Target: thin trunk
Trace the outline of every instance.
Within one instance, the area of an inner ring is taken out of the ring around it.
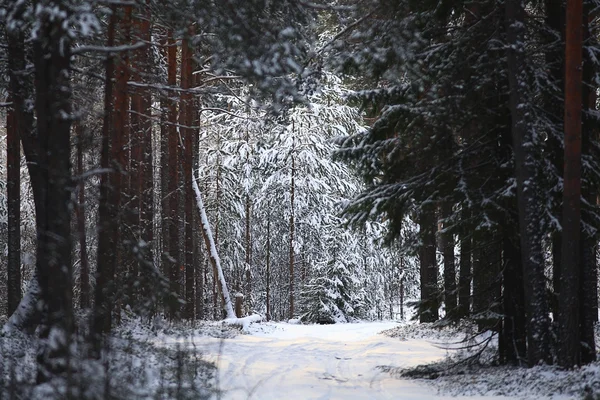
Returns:
[[[169,93],[161,92],[160,97],[160,107],[161,111],[160,120],[160,179],[161,187],[160,210],[161,220],[160,224],[161,252],[161,271],[164,276],[170,277],[170,264],[169,256],[170,252],[169,245],[169,232],[170,224],[169,219],[170,213],[169,202],[170,198],[169,187],[169,133],[172,131],[169,125],[170,121],[169,117],[170,105]],[[168,60],[168,42],[165,34],[161,42],[163,50],[164,56]],[[168,308],[168,304],[165,304],[165,308]]]
[[[116,213],[111,187],[113,183],[113,177],[118,173],[113,172],[100,174],[100,194],[98,214],[98,242],[94,313],[91,330],[95,354],[96,358],[100,356],[100,352],[102,335],[110,332],[112,327],[112,306],[114,299],[114,286],[118,223]],[[105,72],[104,112],[101,143],[101,169],[106,171],[111,167],[110,158],[110,152],[113,138],[114,100],[113,94],[114,60],[113,56],[109,55],[106,61]],[[107,47],[113,47],[115,43],[116,7],[113,5],[108,27]]]
[[[220,203],[220,176],[221,172],[220,163],[220,159],[217,154],[217,162],[216,185],[216,201],[215,224],[215,233],[214,237],[215,241],[215,246],[218,250],[219,243]],[[220,318],[218,310],[218,296],[217,283],[215,278],[217,277],[217,272],[213,265],[213,301],[214,317],[215,319]]]
[[[533,135],[528,109],[522,105],[529,103],[527,90],[528,86],[525,64],[525,12],[522,0],[507,0],[505,4],[506,10],[506,19],[508,59],[508,69],[510,93],[510,106],[512,121],[513,148],[515,153],[515,173],[517,180],[517,192],[522,259],[524,272],[524,283],[528,340],[528,357],[529,365],[533,366],[541,361],[551,363],[550,340],[550,326],[541,242],[539,183],[538,173],[532,145]]]
[[[196,314],[199,319],[205,319],[204,299],[205,271],[201,246],[201,231],[199,227],[198,214],[194,212],[193,219],[193,225],[194,247],[195,252],[194,261],[196,274]],[[195,96],[192,106],[194,110],[192,118],[193,127],[193,134],[192,138],[193,142],[192,150],[193,154],[193,170],[198,172],[199,166],[199,138],[200,116],[198,111],[200,107],[200,100]],[[200,74],[194,74],[195,79],[194,86],[199,86],[201,83]]]
[[[291,159],[291,173],[290,196],[290,207],[289,230],[289,318],[294,318],[294,262],[295,262],[294,258],[295,254],[294,249],[294,242],[295,226],[294,213],[295,181],[295,158],[292,152]]]
[[[246,298],[247,306],[251,306],[252,287],[251,276],[252,278],[251,267],[251,223],[251,209],[250,196],[246,192],[245,199],[245,266],[246,292],[245,296]]]
[[[77,226],[79,242],[80,270],[80,308],[85,309],[90,308],[89,265],[87,251],[87,247],[85,221],[85,183],[82,179],[79,183],[78,191],[77,218]],[[82,124],[78,123],[76,127],[77,136],[78,140],[77,145],[77,173],[80,178],[83,174],[83,144],[84,128]]]
[[[400,313],[400,317],[403,322],[404,319],[404,277],[405,273],[404,268],[404,262],[402,257],[400,260],[400,282],[399,289]]]
[[[207,251],[208,252],[210,261],[216,274],[214,278],[218,283],[218,289],[221,296],[222,304],[227,318],[235,318],[235,313],[234,313],[231,301],[221,266],[215,242],[211,230],[198,186],[194,177],[192,180],[193,188],[195,192],[198,210],[200,215],[202,231]]]
[[[266,236],[267,234],[266,253],[266,317],[267,321],[271,320],[270,287],[270,276],[271,272],[270,271],[271,267],[270,263],[271,253],[271,248],[270,238],[271,234],[270,229],[270,218],[271,217],[267,216],[267,229]]]

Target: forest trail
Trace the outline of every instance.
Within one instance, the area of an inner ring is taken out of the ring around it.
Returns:
[[[216,362],[219,368],[219,389],[223,391],[222,399],[229,400],[248,399],[261,400],[278,399],[287,400],[332,399],[397,400],[456,399],[457,397],[436,396],[435,390],[420,382],[394,378],[380,370],[378,366],[407,367],[429,362],[445,357],[446,351],[437,347],[431,341],[420,339],[403,341],[377,334],[382,331],[397,326],[394,322],[325,325],[299,325],[280,323],[251,324],[248,334],[240,335],[232,339],[219,339],[207,337],[194,337],[194,346],[207,359]],[[472,400],[483,399],[489,400],[507,398],[488,396],[484,397],[467,397]]]

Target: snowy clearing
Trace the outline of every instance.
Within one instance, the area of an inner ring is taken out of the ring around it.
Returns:
[[[449,399],[462,398],[450,395],[439,395],[436,390],[429,382],[397,378],[382,371],[380,367],[404,368],[440,360],[447,356],[447,351],[435,346],[434,339],[415,339],[401,340],[384,336],[379,332],[399,326],[394,322],[324,325],[303,325],[280,323],[251,324],[246,334],[224,339],[196,335],[193,339],[195,348],[202,353],[204,358],[217,364],[219,373],[217,386],[222,393],[222,399],[410,399]],[[169,346],[182,345],[190,342],[173,338],[163,337],[160,344]],[[494,396],[468,396],[469,399],[507,399],[516,397]],[[569,399],[574,397],[553,395],[552,399]],[[520,398],[527,399],[538,399],[543,398],[538,395]]]

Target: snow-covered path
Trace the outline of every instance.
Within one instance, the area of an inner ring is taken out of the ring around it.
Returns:
[[[260,324],[252,325],[249,334],[238,336],[232,339],[218,339],[206,337],[194,337],[195,347],[202,352],[205,358],[217,362],[219,369],[219,387],[224,393],[222,399],[253,399],[264,400],[273,399],[298,400],[319,399],[396,399],[424,400],[429,399],[457,399],[436,395],[434,390],[423,383],[393,377],[377,368],[384,365],[398,367],[418,365],[444,357],[445,351],[424,340],[414,340],[402,341],[379,335],[382,330],[393,328],[397,324],[392,322],[327,325]],[[502,397],[484,397],[489,400],[506,398]],[[467,397],[472,400],[484,398],[483,397]]]

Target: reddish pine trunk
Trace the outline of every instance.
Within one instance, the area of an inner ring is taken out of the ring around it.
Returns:
[[[579,302],[580,258],[581,183],[581,139],[582,87],[582,36],[583,4],[582,0],[568,0],[567,6],[566,50],[565,57],[565,147],[563,195],[561,281],[559,311],[558,319],[560,344],[558,351],[558,361],[561,366],[571,368],[581,363],[580,324]]]
[[[194,266],[193,209],[192,171],[193,161],[193,141],[194,131],[190,128],[193,122],[193,99],[191,93],[186,90],[191,88],[193,80],[193,73],[192,59],[193,55],[189,38],[184,38],[182,42],[181,71],[181,88],[184,90],[181,97],[180,108],[182,110],[180,114],[180,131],[184,141],[183,158],[182,162],[185,199],[184,207],[185,219],[185,227],[184,231],[185,237],[184,243],[185,247],[185,294],[186,304],[184,317],[188,319],[194,319],[194,300],[195,296],[194,285]]]
[[[176,124],[177,122],[177,105],[175,100],[170,98],[168,108],[168,120],[169,178],[168,185],[169,207],[168,214],[169,224],[169,254],[171,259],[170,270],[170,283],[171,293],[174,297],[179,295],[179,271],[181,262],[179,252],[179,144],[179,137]],[[170,87],[175,87],[177,83],[177,51],[176,42],[173,36],[173,32],[169,30],[167,43],[168,63],[168,83]],[[178,307],[176,301],[171,301],[169,312],[171,320],[177,316]]]
[[[129,116],[130,106],[130,98],[128,88],[130,77],[129,53],[121,52],[117,61],[115,72],[114,115],[111,143],[111,160],[116,171],[113,175],[111,198],[111,208],[115,211],[111,216],[117,223],[117,230],[115,239],[116,245],[116,274],[122,282],[127,272],[126,268],[131,268],[132,264],[130,254],[124,245],[124,241],[132,239],[123,225],[124,221],[131,222],[127,217],[129,217],[130,205],[132,194],[127,173],[130,171],[130,120]],[[132,6],[124,6],[116,31],[121,35],[119,41],[121,45],[130,43]],[[121,298],[117,298],[114,304],[115,308],[115,315],[118,321],[120,317]]]

